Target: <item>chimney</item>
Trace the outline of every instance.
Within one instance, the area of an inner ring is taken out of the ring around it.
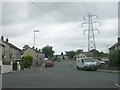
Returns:
[[[34,45],[32,48],[34,49]]]
[[[9,41],[7,37],[6,40],[7,43]]]
[[[2,36],[1,35],[1,40],[4,41],[4,37]]]
[[[38,49],[37,47],[36,50]]]
[[[118,42],[120,42],[120,37],[118,37]]]

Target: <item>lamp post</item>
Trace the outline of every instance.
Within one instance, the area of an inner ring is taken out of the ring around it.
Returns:
[[[35,47],[35,32],[39,32],[39,30],[34,30],[34,49]]]
[[[34,49],[35,47],[35,33],[40,31],[38,30],[34,30]],[[35,71],[35,65],[36,67],[35,63],[35,59],[32,64],[34,68]]]

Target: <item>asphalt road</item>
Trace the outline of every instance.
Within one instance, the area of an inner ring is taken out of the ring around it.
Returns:
[[[118,74],[116,73],[111,73],[95,71],[88,71],[80,70],[78,71],[75,67],[75,63],[71,61],[63,61],[59,62],[55,62],[55,66],[53,67],[48,67],[46,68],[42,67],[36,68],[35,72],[33,69],[28,69],[11,73],[5,74],[3,74],[2,79],[2,87],[5,88],[117,88],[118,78]]]

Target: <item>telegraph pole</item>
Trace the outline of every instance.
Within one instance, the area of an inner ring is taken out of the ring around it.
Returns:
[[[83,33],[85,34],[86,31],[88,35],[88,52],[90,52],[90,50],[95,49],[96,49],[95,38],[94,31],[98,31],[99,33],[99,30],[94,28],[94,24],[96,23],[97,25],[97,23],[101,25],[101,23],[96,21],[93,21],[93,17],[99,18],[96,16],[98,15],[93,15],[90,13],[89,12],[88,16],[82,18],[85,20],[87,20],[87,22],[81,24],[82,28],[84,24],[88,25],[87,28],[87,30],[84,30]]]

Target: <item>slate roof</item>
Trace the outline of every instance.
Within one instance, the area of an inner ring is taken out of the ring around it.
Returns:
[[[114,44],[114,45],[109,48],[109,50],[114,48],[120,46],[120,41],[118,41],[118,42]]]
[[[11,47],[19,50],[20,51],[22,50],[20,49],[14,45],[8,42],[4,41],[1,41],[7,44]]]

